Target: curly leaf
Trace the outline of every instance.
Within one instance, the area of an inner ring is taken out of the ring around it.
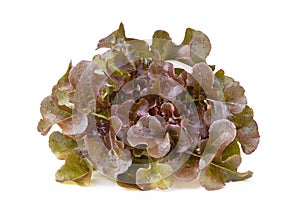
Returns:
[[[159,71],[158,74],[153,74],[149,75],[151,80],[149,81],[148,86],[141,91],[141,95],[143,96],[151,94],[157,94],[163,97],[172,101],[184,91],[184,87],[181,85],[176,81],[164,75],[164,73]]]
[[[223,119],[227,119],[227,118],[232,116],[226,103],[224,102],[208,99],[206,100],[208,100],[211,107],[210,111],[209,120],[210,118],[210,123],[214,123],[212,122]]]
[[[100,48],[111,48],[117,44],[126,40],[127,39],[125,35],[125,31],[123,23],[120,23],[119,28],[106,37],[100,40],[99,41],[96,50]]]
[[[229,109],[233,114],[237,114],[241,112],[245,109],[247,102],[246,96],[244,94],[245,91],[244,88],[239,85],[232,85],[227,87],[226,87],[224,91],[225,100]]]
[[[75,95],[74,96],[74,100],[75,108],[76,112],[80,112],[86,114],[87,114],[94,111],[96,107],[96,102],[97,96],[101,87],[102,87],[105,82],[107,78],[102,71],[97,68],[99,68],[96,62],[94,61],[90,63],[89,64],[82,75],[82,79],[85,79],[78,83]]]
[[[258,132],[258,127],[256,122],[252,117],[246,116],[244,117],[243,126],[240,128],[238,128],[237,133],[237,137],[239,141],[240,142],[244,153],[249,154],[255,151],[259,143],[259,140],[260,136]]]
[[[251,171],[243,172],[244,173],[237,172],[237,169],[241,163],[241,156],[236,154],[229,157],[225,160],[219,165],[219,168],[222,169],[223,174],[225,183],[226,182],[233,181],[239,181],[247,179],[251,177],[253,173]]]
[[[227,76],[226,77],[224,70],[221,69],[219,70],[215,73],[215,77],[219,80],[218,81],[222,87],[223,90],[227,87],[232,85],[236,83],[239,83],[237,82],[232,78]]]
[[[236,135],[236,130],[235,125],[231,122],[227,120],[223,119],[224,120],[220,120],[213,122],[214,123],[210,126],[209,133],[209,138],[208,140],[202,156],[199,162],[199,165],[200,169],[203,169],[209,165],[218,153],[223,151],[225,147],[233,141]]]
[[[182,60],[188,64],[193,65],[200,62],[205,62],[206,58],[209,54],[211,49],[211,44],[209,39],[203,32],[194,30],[195,29],[187,28],[186,30],[184,39],[182,43],[183,47],[180,49],[182,54],[184,55]]]
[[[109,65],[111,69],[118,70],[121,66],[129,64],[127,62],[133,62],[142,58],[151,58],[152,56],[149,50],[149,45],[144,41],[136,39],[126,37],[125,32],[124,26],[121,22],[118,29],[103,39],[99,40],[96,50],[100,48],[111,48],[115,50],[109,51],[103,54],[103,58],[108,62],[110,59]],[[125,59],[125,62],[121,61],[121,65],[118,60],[114,59],[116,55],[121,56]],[[118,62],[120,64],[114,64],[114,62]]]
[[[225,182],[234,181],[239,181],[247,179],[251,177],[253,172],[249,171],[243,173],[237,172],[237,167],[240,165],[241,161],[240,155],[236,155],[236,154],[229,157],[224,161],[220,163],[212,163],[207,167],[203,170],[201,171],[200,176],[200,184],[208,190],[214,190],[221,189],[225,184]]]
[[[113,104],[111,108],[111,114],[112,116],[116,116],[121,119],[123,126],[128,126],[130,123],[129,119],[130,120],[129,116],[131,107],[132,107],[135,102],[134,100],[127,100],[119,104]]]
[[[68,79],[69,81],[76,90],[77,84],[78,84],[81,77],[84,72],[91,62],[92,61],[88,61],[82,60],[84,61],[81,61],[72,68],[69,73]]]
[[[160,189],[164,190],[168,188],[172,185],[172,180],[170,176],[172,174],[173,170],[170,165],[166,164],[158,163],[152,163],[149,168],[139,168],[136,173],[136,183],[141,190],[149,190],[154,189],[157,187]]]
[[[237,137],[242,147],[243,152],[247,154],[250,154],[255,151],[259,143],[259,140],[260,136],[258,130],[258,126],[256,122],[253,118],[253,110],[248,106],[247,105],[243,112],[239,113],[241,114],[234,115],[233,119],[234,121],[237,125]]]
[[[149,116],[151,115],[144,117],[140,118],[136,124],[130,127],[127,133],[127,140],[131,146],[136,147],[137,145],[144,144],[151,148],[157,145],[161,142],[162,142],[166,132],[166,126],[162,124],[163,120],[162,117],[158,116]]]
[[[210,66],[203,62],[194,65],[192,75],[197,81],[203,89],[208,99],[213,100],[220,101],[224,101],[224,94],[222,89],[217,78],[216,80],[213,72]]]
[[[166,133],[165,137],[156,145],[152,147],[147,146],[147,151],[151,157],[157,158],[161,158],[168,154],[170,150],[171,146],[170,142],[170,138],[169,133]]]
[[[92,173],[93,169],[86,160],[82,158],[79,154],[75,153],[70,153],[67,157],[65,163],[56,173],[55,178],[56,176],[56,181],[64,183],[75,183],[82,186],[88,186],[90,183]]]
[[[210,190],[215,190],[223,188],[225,186],[224,179],[218,168],[213,165],[210,165],[201,171],[199,181],[201,186],[205,187],[205,189]]]
[[[140,118],[136,125],[131,126],[127,132],[127,140],[129,144],[133,147],[137,147],[139,145],[146,145],[146,149],[150,156],[156,158],[160,158],[165,156],[170,150],[171,146],[169,133],[166,133],[166,126],[164,121],[162,117],[158,116],[148,116]]]
[[[68,79],[70,71],[72,68],[72,63],[70,62],[67,70],[65,74],[61,77],[56,85],[52,89],[52,94],[44,99],[41,104],[40,111],[42,115],[43,119],[41,119],[38,125],[37,129],[42,135],[46,135],[54,124],[58,124],[66,120],[71,116],[72,108],[74,108],[73,100],[74,92],[74,87],[70,83]]]
[[[53,100],[52,96],[48,96],[42,101],[40,109],[43,119],[41,119],[39,123],[37,128],[39,132],[43,135],[46,135],[54,124],[56,124],[72,116],[70,112],[63,109],[59,106],[55,100]]]
[[[87,128],[88,126],[88,116],[83,114],[79,112],[77,114],[73,113],[72,117],[70,117],[58,123],[57,123],[60,127],[62,129],[62,133],[69,136],[83,133]]]
[[[189,135],[192,133],[188,133],[186,129],[182,128],[181,128],[178,142],[176,146],[177,148],[177,152],[182,153],[186,151],[192,147],[193,147],[193,140],[191,136]],[[192,128],[191,126],[190,128]]]
[[[156,173],[152,171],[151,167],[148,168],[141,168],[137,170],[136,175],[136,183],[138,187],[142,190],[151,190],[156,188],[157,187],[155,178],[152,177],[155,177]]]
[[[136,181],[136,173],[138,169],[142,168],[146,168],[147,166],[147,164],[141,164],[134,162],[128,169],[127,171],[123,173],[118,175],[116,180],[118,185],[123,187],[137,189],[141,189],[137,186]]]
[[[66,160],[65,164],[56,174],[57,181],[87,185],[90,181],[92,169],[89,162],[102,173],[117,180],[118,184],[146,190],[156,188],[165,189],[172,185],[172,172],[179,180],[190,181],[199,178],[201,185],[208,189],[218,189],[224,186],[226,182],[246,179],[252,175],[250,171],[242,173],[236,171],[241,162],[240,147],[246,153],[252,153],[258,145],[259,137],[257,125],[253,118],[253,110],[248,107],[244,89],[239,82],[225,75],[222,69],[214,74],[215,66],[206,65],[206,59],[211,49],[210,41],[204,33],[188,28],[182,43],[177,46],[166,31],[159,30],[154,33],[151,46],[145,41],[126,37],[122,22],[118,29],[98,42],[97,48],[108,48],[104,53],[95,55],[91,61],[81,61],[73,68],[71,61],[66,72],[53,88],[51,96],[44,99],[41,105],[42,118],[37,129],[45,136],[55,123],[63,130],[60,132],[53,132],[49,138],[49,146],[57,158]],[[82,160],[76,141],[82,154],[87,158]]]
[[[132,162],[131,155],[130,151],[123,148],[123,144],[119,141],[113,140],[111,141],[113,146],[108,149],[105,145],[98,134],[93,136],[91,135],[84,138],[84,147],[87,152],[89,158],[93,164],[95,168],[102,172],[108,176],[114,178],[116,178],[118,174],[124,173],[130,166]]]
[[[73,152],[74,148],[78,147],[78,146],[77,142],[70,137],[63,134],[61,132],[55,131],[54,133],[53,131],[49,137],[49,146],[52,152],[55,154],[58,159],[62,160],[66,159],[66,158],[69,154]]]
[[[173,60],[180,61],[184,63],[189,65],[193,65],[200,62],[205,62],[206,58],[209,54],[211,49],[211,45],[209,40],[207,36],[203,32],[194,30],[195,29],[187,28],[185,34],[183,42],[179,45],[174,44],[171,38],[167,32],[162,30],[159,30],[154,33],[151,48],[152,51],[157,58],[164,61],[169,60]]]
[[[174,175],[177,179],[178,179],[185,182],[190,182],[197,178],[197,177],[199,173],[199,158],[194,156],[190,156],[190,158],[181,166],[179,170],[178,169]]]
[[[164,61],[169,59],[173,59],[172,55],[170,54],[172,51],[173,48],[174,50],[175,45],[172,41],[171,37],[170,37],[168,32],[162,30],[158,30],[153,34],[152,41],[151,49],[158,59],[159,59]]]
[[[208,190],[216,190],[222,188],[225,184],[225,182],[234,181],[239,181],[247,179],[252,176],[252,172],[248,171],[243,173],[237,172],[237,169],[241,163],[241,158],[240,154],[239,147],[235,139],[231,144],[227,146],[223,152],[222,156],[223,160],[218,159],[214,159],[214,161],[207,167],[203,170],[201,170],[200,177],[200,184]]]
[[[217,71],[215,75],[216,79],[218,80],[219,84],[224,92],[225,101],[231,113],[236,114],[241,113],[245,108],[247,104],[247,100],[245,95],[245,91],[238,81],[236,81],[232,78],[225,75],[224,71],[222,69],[218,71]]]
[[[53,87],[52,92],[52,96],[56,98],[54,99],[57,99],[58,105],[65,106],[72,109],[73,107],[74,109],[74,104],[71,102],[73,97],[74,92],[74,88],[69,81],[69,75],[70,71],[72,68],[72,62],[70,62],[68,68],[66,72],[59,80],[57,84]]]
[[[193,71],[192,76],[196,79],[207,95],[209,98],[209,94],[213,88],[214,80],[214,74],[210,67],[206,64],[202,62],[193,66]]]

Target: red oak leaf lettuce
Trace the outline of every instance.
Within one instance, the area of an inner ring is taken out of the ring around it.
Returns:
[[[49,137],[49,147],[59,160],[65,160],[65,164],[56,172],[56,181],[66,183],[74,183],[84,186],[89,185],[93,172],[98,171],[104,175],[115,180],[120,186],[145,190],[169,188],[175,180],[189,182],[195,180],[209,191],[223,188],[226,182],[243,180],[252,176],[252,171],[237,172],[242,160],[241,153],[251,154],[258,146],[260,137],[252,109],[248,106],[244,88],[222,70],[215,71],[215,66],[206,64],[206,59],[211,50],[210,39],[202,32],[187,27],[182,44],[175,44],[168,32],[158,29],[153,35],[151,40],[141,40],[127,37],[122,22],[118,29],[99,41],[97,47],[107,49],[104,53],[95,55],[90,61],[81,61],[74,66],[70,63],[66,72],[52,89],[52,93],[41,102],[40,110],[42,117],[38,125],[38,131],[45,136],[56,123],[61,128],[61,132],[55,131]]]

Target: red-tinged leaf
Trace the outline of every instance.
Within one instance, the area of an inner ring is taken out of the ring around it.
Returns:
[[[43,119],[41,119],[38,125],[38,130],[42,135],[46,135],[53,125],[58,123],[70,117],[71,113],[63,109],[59,106],[55,100],[53,100],[52,96],[48,96],[42,101],[40,109]]]
[[[231,122],[227,120],[220,120],[213,122],[214,123],[210,126],[209,133],[209,138],[201,158],[199,164],[200,169],[204,169],[206,167],[211,163],[217,154],[218,152],[222,152],[226,146],[228,146],[234,139],[236,135],[236,130],[235,125]]]
[[[91,62],[92,61],[88,61],[82,60],[84,61],[80,61],[76,66],[71,69],[68,77],[69,81],[72,85],[75,89],[76,88],[79,81],[84,72],[87,68]]]
[[[91,61],[82,61],[73,67],[71,62],[66,72],[52,89],[51,95],[43,100],[41,106],[42,117],[37,128],[45,136],[55,123],[61,128],[61,132],[55,132],[50,135],[49,146],[58,159],[66,159],[65,165],[56,173],[57,182],[74,183],[87,186],[91,179],[92,167],[109,177],[116,180],[119,185],[131,188],[146,190],[158,188],[167,189],[172,185],[172,177],[188,182],[198,178],[202,186],[209,190],[221,189],[226,182],[243,180],[251,177],[252,172],[239,173],[238,168],[241,162],[240,147],[247,154],[252,153],[257,148],[259,137],[257,124],[253,118],[253,110],[248,107],[244,89],[239,82],[225,75],[222,69],[214,74],[215,66],[206,64],[206,59],[211,49],[210,41],[204,33],[190,28],[186,29],[184,40],[177,46],[166,31],[158,30],[154,34],[151,42],[126,37],[122,22],[118,29],[98,42],[97,48],[106,48],[106,52],[94,56]]]
[[[244,88],[239,85],[231,85],[227,87],[226,87],[224,91],[225,99],[226,102],[228,107],[231,112],[231,113],[236,114],[240,113],[245,109],[247,102],[246,96],[244,94],[245,91]]]
[[[240,142],[244,153],[249,154],[250,154],[256,150],[259,143],[259,140],[260,136],[258,131],[258,127],[256,122],[252,117],[248,116],[244,116],[242,127],[238,128],[237,133],[237,137],[239,141]]]
[[[214,162],[210,164],[210,165],[200,172],[200,184],[208,190],[215,190],[223,188],[224,185],[225,187],[225,182],[234,181],[241,181],[249,178],[252,176],[252,172],[248,171],[243,173],[237,172],[237,168],[240,164],[241,163],[241,159],[240,155],[233,155],[229,157],[224,161],[220,163],[216,163]]]
[[[205,187],[205,189],[210,190],[217,190],[222,188],[225,186],[224,179],[218,168],[212,165],[210,165],[200,172],[200,177],[199,181],[201,186]]]
[[[175,172],[174,176],[179,180],[186,182],[190,182],[197,178],[199,174],[199,158],[194,156],[191,156],[184,164],[180,169]]]
[[[118,30],[115,31],[111,33],[111,34],[104,38],[98,41],[97,49],[102,48],[111,48],[120,42],[126,41],[125,31],[123,23],[120,23]]]
[[[84,148],[86,152],[87,150],[88,157],[92,163],[95,168],[106,175],[112,178],[116,179],[117,175],[121,174],[127,171],[130,166],[132,162],[132,158],[131,154],[128,150],[124,149],[124,144],[114,138],[114,140],[110,140],[110,146],[105,145],[101,139],[99,135],[88,135],[90,136],[85,136],[84,141]]]
[[[258,130],[258,126],[256,122],[253,118],[253,110],[248,106],[247,105],[243,112],[240,113],[233,116],[233,119],[237,126],[237,136],[238,140],[242,147],[243,152],[247,154],[250,154],[255,151],[259,143],[260,136]]]
[[[211,44],[209,39],[203,32],[194,30],[195,29],[187,28],[185,34],[184,41],[183,39],[182,45],[188,45],[190,48],[190,56],[192,61],[191,63],[192,65],[196,63],[203,62],[205,62],[206,58],[209,54],[211,50]]]

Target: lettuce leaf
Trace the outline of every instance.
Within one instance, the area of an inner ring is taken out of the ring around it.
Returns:
[[[222,188],[226,182],[243,180],[252,176],[251,170],[243,173],[238,171],[241,161],[241,151],[250,155],[258,146],[260,137],[257,123],[254,119],[253,110],[248,106],[244,87],[237,81],[226,75],[222,69],[215,71],[216,66],[207,64],[206,59],[211,50],[210,39],[202,32],[187,27],[182,43],[178,44],[174,43],[169,33],[163,30],[155,31],[151,40],[143,40],[127,37],[124,26],[122,22],[115,31],[98,41],[97,49],[106,48],[104,53],[95,55],[90,61],[84,60],[75,65],[70,62],[66,71],[53,87],[50,95],[41,102],[40,111],[42,116],[37,129],[42,135],[46,135],[55,124],[62,130],[53,132],[49,137],[49,146],[54,155],[66,163],[56,172],[56,181],[64,183],[73,183],[85,186],[90,184],[92,172],[96,170],[115,180],[120,186],[144,190],[170,188],[174,178],[187,182],[196,180],[206,189],[213,190]]]

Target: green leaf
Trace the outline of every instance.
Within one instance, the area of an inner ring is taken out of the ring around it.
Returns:
[[[228,120],[224,119],[220,120],[218,120],[212,123],[209,130],[209,138],[201,158],[199,164],[200,169],[203,169],[209,165],[215,157],[216,155],[221,156],[221,154],[226,146],[228,146],[234,139],[236,135],[236,129],[234,124]]]
[[[253,117],[254,117],[254,114],[253,109],[248,106],[246,106],[244,110],[242,110],[244,111],[238,114],[235,114],[233,117],[234,122],[236,123],[238,128],[242,127],[243,126],[244,116]]]
[[[216,80],[217,79],[221,86],[222,86],[223,90],[228,86],[229,86],[235,83],[236,82],[233,78],[226,76],[224,70],[221,69],[219,70],[215,73]]]
[[[61,77],[57,83],[52,89],[52,94],[44,99],[41,104],[40,112],[41,112],[43,119],[41,119],[38,125],[37,129],[42,135],[46,135],[54,124],[59,124],[67,120],[71,117],[72,109],[74,105],[71,101],[74,95],[74,87],[70,84],[69,79],[69,74],[72,67],[72,63],[70,62],[67,70],[65,74]]]
[[[222,160],[226,160],[229,157],[233,155],[240,155],[240,148],[238,144],[237,139],[234,139],[233,142],[232,142],[223,150],[222,155]]]
[[[78,154],[76,153],[70,153],[67,157],[65,163],[56,173],[55,178],[56,176],[56,181],[64,183],[73,183],[77,184],[81,186],[88,186],[90,183],[92,173],[93,169],[92,168],[87,161]]]
[[[162,39],[168,40],[172,40],[168,32],[167,32],[163,30],[159,30],[155,31],[152,38],[155,40]],[[152,45],[154,44],[151,45],[153,46],[156,44]]]
[[[153,170],[150,165],[149,168],[141,168],[137,170],[136,175],[136,183],[138,187],[142,190],[152,190],[156,188],[157,186],[156,184],[157,180],[153,180],[156,178],[152,178],[156,176],[155,170],[153,173]]]
[[[69,93],[66,91],[58,91],[56,94],[56,95],[58,99],[58,104],[64,106],[65,106],[72,109],[74,108],[74,104],[69,101]]]
[[[78,146],[77,142],[70,137],[63,134],[57,131],[54,132],[53,131],[49,137],[49,146],[51,150],[56,156],[58,159],[62,160],[66,159],[66,158],[69,154],[73,152],[74,148],[78,147]]]
[[[155,163],[157,164],[155,165],[157,174],[159,177],[157,180],[159,181],[156,183],[158,188],[164,190],[169,188],[172,184],[171,174],[173,174],[173,170],[170,165],[166,164],[159,163]]]
[[[170,165],[166,164],[158,163],[153,163],[148,167],[150,168],[139,168],[136,173],[136,183],[141,190],[149,190],[154,189],[157,187],[160,189],[164,190],[168,188],[172,185],[172,181],[171,176],[173,172],[173,170]]]
[[[65,106],[72,109],[73,107],[74,109],[74,105],[71,101],[74,93],[74,88],[69,81],[69,75],[70,71],[72,68],[72,62],[70,62],[68,68],[66,72],[59,80],[57,84],[53,87],[52,92],[52,96],[56,98],[58,103],[58,105]]]
[[[245,172],[243,173],[237,172],[237,169],[241,163],[242,160],[240,155],[239,155],[236,154],[229,157],[220,164],[218,164],[220,165],[214,164],[215,166],[217,165],[218,167],[222,172],[224,177],[224,181],[226,182],[233,181],[239,181],[247,179],[251,177],[253,173],[250,171]]]

